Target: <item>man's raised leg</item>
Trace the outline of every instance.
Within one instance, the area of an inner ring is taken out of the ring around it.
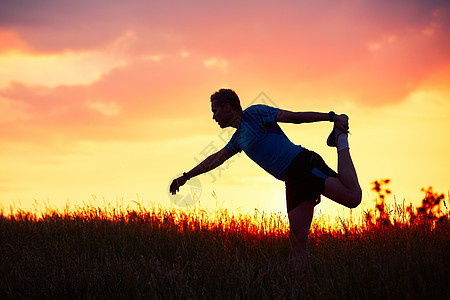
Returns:
[[[348,146],[348,137],[346,133],[341,133],[336,137],[338,148],[338,177],[328,177],[325,181],[325,187],[324,196],[345,206],[351,208],[355,208],[361,203],[362,193],[358,180],[356,171],[351,158]]]

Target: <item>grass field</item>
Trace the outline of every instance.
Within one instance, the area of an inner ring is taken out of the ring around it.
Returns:
[[[223,209],[212,213],[195,209],[190,211],[153,209],[128,210],[108,207],[102,208],[89,206],[66,212],[49,211],[39,215],[30,212],[0,213],[0,299],[45,298],[121,299],[126,298],[184,299],[201,298],[212,299],[247,298],[270,299],[276,298],[311,299],[450,299],[450,217],[448,209],[438,209],[442,205],[446,205],[445,197],[427,189],[421,207],[416,207],[385,203],[385,196],[391,192],[384,187],[387,182],[377,181],[379,201],[374,209],[365,212],[359,224],[343,219],[338,226],[327,225],[316,219],[310,234],[311,269],[307,272],[293,272],[290,259],[291,254],[286,217],[281,214],[232,215]]]

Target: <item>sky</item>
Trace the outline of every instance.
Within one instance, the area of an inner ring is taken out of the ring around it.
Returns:
[[[121,205],[132,208],[139,205],[177,207],[192,203],[204,209],[225,208],[239,213],[251,210],[285,212],[284,184],[262,170],[243,154],[234,157],[219,169],[191,180],[175,198],[169,195],[168,186],[175,176],[192,168],[200,161],[225,145],[233,131],[220,129],[212,119],[209,96],[220,88],[232,88],[237,92],[244,108],[252,104],[263,103],[291,111],[312,111],[346,113],[350,118],[350,149],[363,191],[361,210],[374,207],[375,194],[370,190],[372,181],[390,177],[391,201],[419,204],[422,196],[421,188],[431,186],[438,192],[448,195],[450,188],[450,53],[450,3],[444,0],[380,1],[356,0],[330,1],[182,1],[106,0],[92,1],[30,0],[12,1],[0,0],[0,208],[9,212],[11,205],[17,209],[75,207],[90,203]],[[292,142],[320,153],[331,167],[336,169],[337,160],[336,150],[326,146],[325,141],[333,126],[328,121],[311,124],[280,124]],[[326,214],[346,214],[349,210],[324,198],[316,211]]]

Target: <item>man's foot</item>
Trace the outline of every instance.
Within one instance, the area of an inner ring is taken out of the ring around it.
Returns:
[[[331,147],[337,147],[337,144],[336,139],[337,141],[336,129],[334,126],[332,131],[329,135],[327,139],[327,145]]]
[[[327,140],[327,145],[331,147],[337,147],[339,150],[339,136],[343,134],[347,137],[348,127],[348,116],[344,114],[334,117],[340,119],[335,121],[339,122],[342,127],[343,125],[346,130],[347,131],[342,131],[342,130],[336,127],[336,123],[335,124],[332,131],[328,137]],[[344,121],[344,124],[341,123]]]

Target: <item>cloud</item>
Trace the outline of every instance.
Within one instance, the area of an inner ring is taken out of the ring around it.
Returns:
[[[123,63],[120,58],[108,54],[108,52],[93,51],[89,52],[67,52],[51,54],[43,54],[37,55],[25,52],[17,52],[5,54],[0,56],[0,88],[8,86],[11,81],[20,82],[33,85],[43,85],[52,87],[64,85],[89,84],[99,79],[102,74]]]
[[[116,103],[114,101],[106,102],[96,101],[92,101],[94,102],[86,102],[85,104],[87,107],[99,112],[104,115],[107,116],[115,116],[119,114],[120,112],[120,106]]]
[[[422,82],[449,64],[450,8],[446,1],[347,1],[343,2],[311,1],[282,2],[261,1],[257,4],[201,1],[186,2],[172,1],[159,2],[138,0],[132,1],[65,1],[49,0],[41,2],[23,0],[4,2],[0,11],[0,113],[8,117],[1,121],[14,127],[10,132],[21,130],[24,135],[28,126],[41,129],[42,135],[59,134],[69,131],[75,136],[92,138],[97,130],[104,138],[135,136],[132,126],[149,118],[174,117],[178,114],[195,115],[208,110],[204,102],[211,92],[224,85],[242,87],[244,93],[254,95],[248,90],[283,90],[294,98],[312,96],[316,99],[343,99],[362,105],[376,106],[402,101]]]
[[[214,58],[205,59],[203,62],[204,66],[208,68],[217,69],[225,73],[227,73],[228,69],[228,61],[222,58],[212,57]]]
[[[209,96],[212,88],[217,86],[216,80],[222,76],[216,72],[205,67],[202,59],[182,56],[178,54],[166,55],[160,60],[141,58],[116,67],[104,74],[97,80],[89,84],[62,85],[58,86],[31,85],[13,81],[8,87],[0,89],[0,122],[3,128],[9,128],[0,133],[0,140],[19,140],[25,138],[46,143],[56,137],[66,139],[103,139],[107,140],[150,139],[159,139],[172,129],[168,127],[160,128],[161,120],[175,118],[180,115],[187,119],[209,112]],[[175,136],[181,135],[174,129]]]
[[[28,48],[27,42],[20,38],[18,32],[11,30],[1,30],[1,27],[0,29],[0,54],[6,53],[10,51],[22,51],[28,49]]]

